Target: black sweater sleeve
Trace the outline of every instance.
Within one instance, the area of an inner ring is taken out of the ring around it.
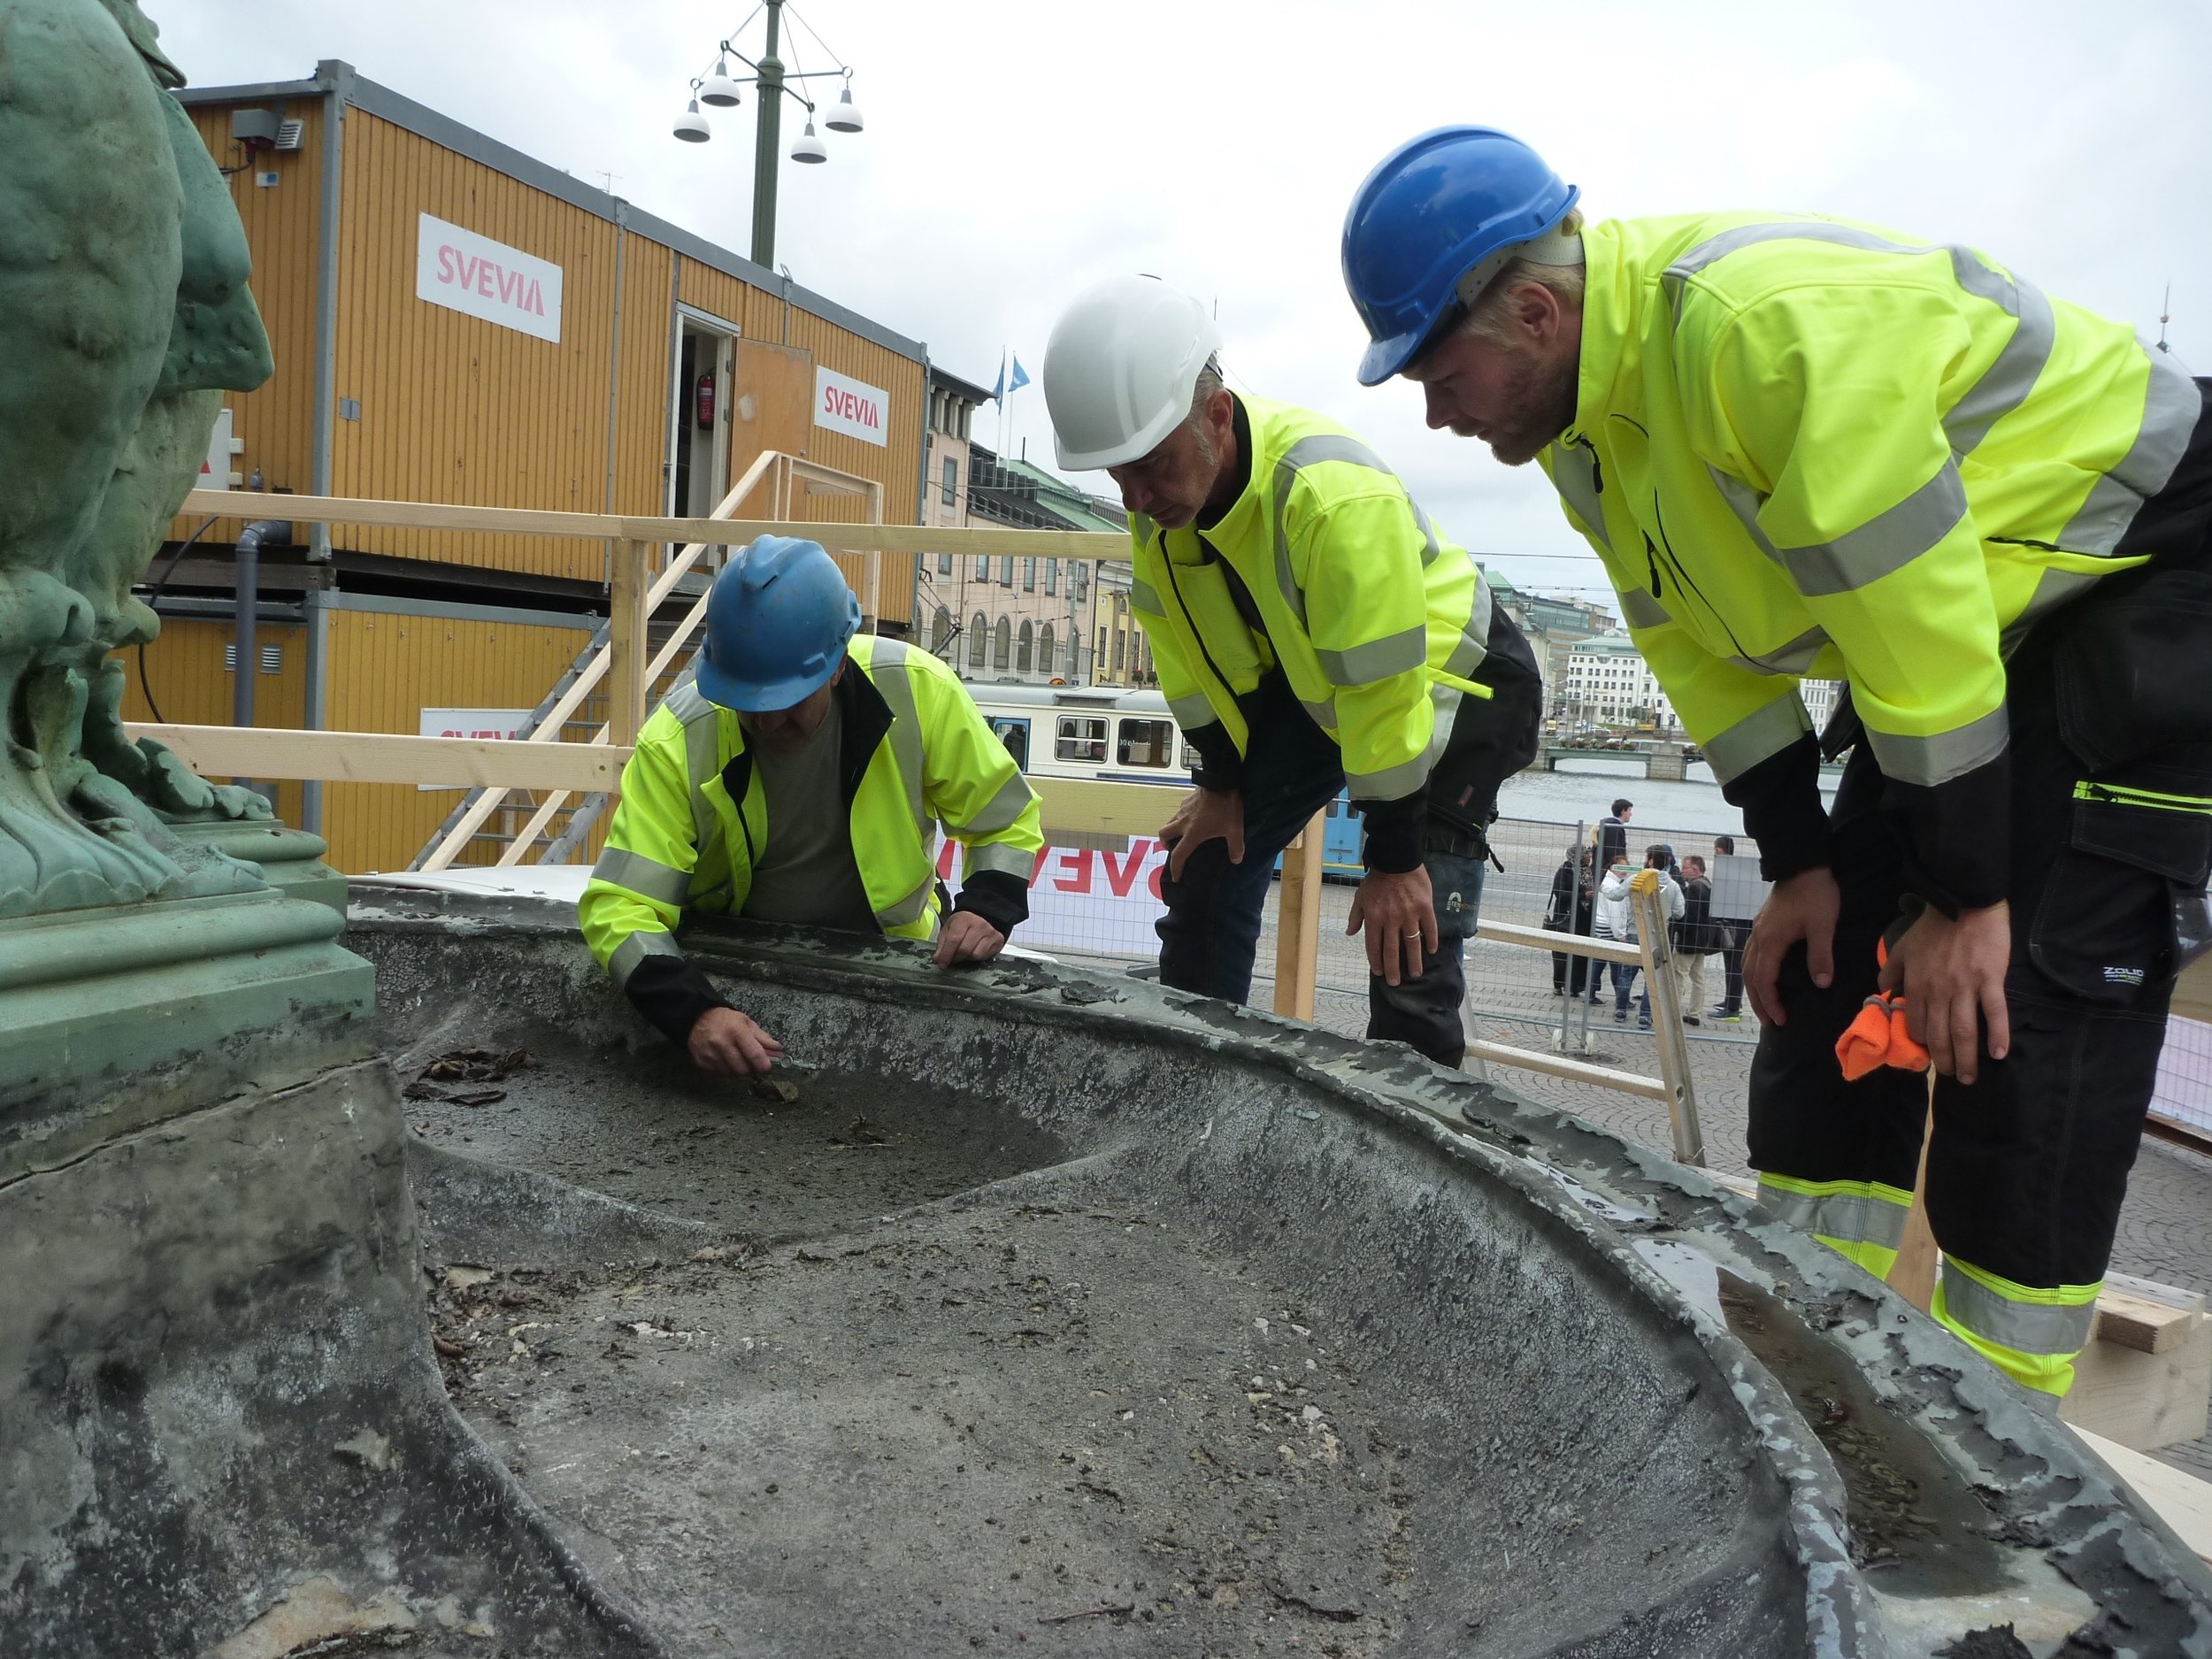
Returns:
[[[1244,780],[1244,760],[1226,726],[1218,720],[1187,731],[1183,735],[1198,754],[1201,762],[1193,780],[1201,787],[1223,792],[1241,790]]]
[[[1759,763],[1724,786],[1724,797],[1744,812],[1745,832],[1758,842],[1762,875],[1772,883],[1831,863],[1828,818],[1818,791],[1820,752],[1816,740],[1809,733],[1794,743]]]
[[[696,1020],[710,1009],[733,1006],[717,991],[703,972],[682,956],[658,954],[644,956],[633,972],[624,987],[626,995],[642,1017],[676,1044],[686,1045]]]
[[[1027,885],[1011,872],[998,871],[980,871],[966,878],[953,908],[956,911],[968,911],[979,915],[1002,935],[1010,937],[1014,928],[1028,918]]]

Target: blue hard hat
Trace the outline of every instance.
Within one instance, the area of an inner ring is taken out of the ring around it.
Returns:
[[[1406,142],[1383,159],[1362,183],[1348,212],[1340,242],[1345,286],[1371,339],[1357,372],[1362,385],[1377,385],[1402,370],[1459,306],[1457,286],[1461,277],[1487,256],[1534,238],[1559,224],[1579,196],[1528,145],[1495,129],[1463,125],[1437,129]]]
[[[744,712],[776,712],[801,703],[832,680],[861,620],[860,603],[830,555],[818,541],[764,535],[733,554],[715,581],[707,602],[704,643],[697,658],[696,682],[701,694],[718,705]]]

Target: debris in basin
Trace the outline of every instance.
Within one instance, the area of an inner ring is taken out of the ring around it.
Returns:
[[[418,1072],[418,1080],[488,1082],[503,1081],[512,1074],[535,1064],[530,1053],[519,1048],[502,1052],[479,1047],[453,1049],[433,1059]]]

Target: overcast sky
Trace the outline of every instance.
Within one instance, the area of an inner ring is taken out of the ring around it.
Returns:
[[[777,258],[803,283],[927,344],[935,363],[988,386],[1010,348],[1033,376],[1065,299],[1104,274],[1152,272],[1216,301],[1235,384],[1325,411],[1366,436],[1448,530],[1531,588],[1596,590],[1604,581],[1535,468],[1502,469],[1478,444],[1425,431],[1413,388],[1360,388],[1352,374],[1363,337],[1340,286],[1336,245],[1350,192],[1390,146],[1433,125],[1479,120],[1539,146],[1599,217],[1755,208],[1832,212],[1981,249],[2051,291],[2157,334],[2162,288],[2172,281],[2172,347],[2199,371],[2212,373],[2212,4],[2185,0],[2097,7],[2032,0],[1732,5],[1589,0],[1578,6],[1132,0],[1081,8],[1028,0],[810,0],[797,11],[852,67],[867,132],[827,137],[828,165],[783,165]],[[304,77],[326,57],[552,164],[742,253],[749,250],[753,104],[715,113],[712,142],[684,146],[669,134],[695,76],[750,7],[687,0],[388,0],[334,6],[328,0],[145,0],[173,58],[198,86]],[[1050,465],[1052,439],[1035,386],[1010,399],[1008,447]],[[831,66],[789,10],[799,68]],[[761,23],[732,38],[757,57]]]

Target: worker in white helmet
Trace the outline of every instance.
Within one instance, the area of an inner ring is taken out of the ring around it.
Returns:
[[[1400,1040],[1453,1068],[1464,1057],[1463,945],[1476,922],[1498,786],[1535,756],[1540,715],[1540,676],[1525,637],[1493,601],[1474,558],[1446,539],[1393,472],[1356,438],[1317,413],[1230,392],[1215,361],[1219,334],[1201,302],[1153,278],[1105,280],[1076,298],[1052,334],[1041,377],[1063,467],[1109,472],[1130,512],[1133,567],[1131,607],[1148,637],[1162,689],[1200,759],[1195,789],[1162,833],[1171,849],[1163,894],[1161,979],[1175,987],[1244,1002],[1272,866],[1282,849],[1342,789],[1364,821],[1364,877],[1351,909],[1350,931],[1363,931],[1371,973],[1370,1037]]]

